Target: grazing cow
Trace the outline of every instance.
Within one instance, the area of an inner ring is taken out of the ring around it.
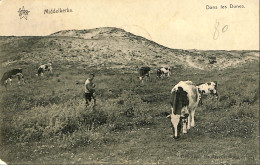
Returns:
[[[150,80],[150,69],[151,71],[150,67],[142,67],[140,68],[139,69],[139,78],[142,82],[143,84],[143,80],[146,76],[147,77],[147,81]]]
[[[45,64],[41,65],[38,69],[38,73],[35,75],[40,76],[40,75],[43,76],[43,73],[46,71],[50,71],[48,72],[52,73],[52,64],[50,63]]]
[[[209,95],[212,95],[216,97],[217,100],[218,98],[217,85],[217,81],[213,81],[215,82],[210,82],[197,84],[197,86],[198,90],[201,95],[201,97]],[[202,99],[200,99],[200,104],[202,104]]]
[[[13,69],[4,73],[1,80],[1,84],[4,84],[6,88],[9,80],[9,82],[11,86],[12,82],[13,77],[17,76],[18,78],[18,83],[19,85],[21,80],[22,81],[24,82],[24,78],[22,74],[22,69],[20,68],[16,68],[18,69]]]
[[[174,137],[175,139],[179,138],[181,128],[181,124],[183,124],[183,133],[187,133],[187,129],[191,129],[190,128],[195,126],[195,124],[194,117],[196,108],[198,105],[200,99],[200,95],[196,86],[190,81],[180,81],[171,91],[171,101],[170,99],[172,114],[171,114],[166,117],[170,117],[173,128],[174,133]]]
[[[169,77],[171,73],[171,68],[169,67],[159,67],[161,68],[157,69],[157,77],[160,78],[164,75],[166,78],[166,76]]]

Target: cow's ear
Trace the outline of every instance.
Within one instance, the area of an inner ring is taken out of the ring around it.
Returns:
[[[172,116],[170,115],[169,115],[165,118],[170,118]]]

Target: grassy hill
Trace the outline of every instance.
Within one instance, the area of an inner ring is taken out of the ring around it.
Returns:
[[[14,85],[6,90],[1,85],[0,112],[0,158],[9,164],[42,163],[48,164],[59,163],[91,163],[102,164],[107,163],[150,164],[154,163],[183,164],[193,163],[198,164],[259,164],[259,103],[259,51],[213,51],[169,49],[154,42],[116,28],[98,28],[87,30],[73,30],[57,32],[49,36],[15,37],[0,37],[0,76],[7,70],[18,67],[23,68],[26,84],[18,86],[15,79]],[[177,141],[173,139],[170,120],[166,118],[166,114],[170,113],[169,96],[171,88],[181,80],[190,80],[196,83],[218,80],[220,100],[209,97],[204,100],[204,104],[198,108],[195,114],[196,127]],[[91,72],[97,74],[94,81],[97,87],[97,106],[91,105],[86,108],[84,104],[83,91],[83,83]],[[152,67],[151,81],[141,84],[137,78],[137,68],[143,65],[148,65]],[[155,70],[162,65],[167,65],[174,68],[171,77],[157,80]],[[38,66],[49,61],[53,62],[53,74],[46,73],[43,77],[35,77]],[[209,64],[209,57],[216,57],[217,63]]]
[[[97,28],[99,29],[83,30],[75,30],[63,31],[52,34],[50,36],[38,37],[0,37],[1,49],[1,59],[2,67],[7,67],[11,64],[22,65],[33,64],[37,66],[42,63],[49,61],[52,61],[57,66],[61,67],[64,63],[69,65],[76,64],[82,67],[89,66],[105,66],[111,68],[125,68],[132,69],[142,65],[148,65],[152,67],[158,67],[162,65],[166,65],[174,67],[180,67],[178,66],[202,69],[221,69],[238,65],[254,60],[258,60],[258,51],[210,51],[188,50],[169,49],[154,42],[139,36],[134,35],[121,29],[113,28]],[[209,64],[209,57],[217,57],[217,63],[213,64]]]

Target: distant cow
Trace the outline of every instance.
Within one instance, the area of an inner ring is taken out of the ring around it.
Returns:
[[[1,84],[4,84],[6,88],[9,80],[9,82],[11,86],[12,82],[13,77],[17,76],[18,78],[18,84],[20,84],[20,81],[24,82],[24,77],[22,73],[22,69],[20,68],[16,68],[18,69],[13,69],[4,73],[1,80]]]
[[[171,73],[171,68],[169,67],[159,67],[161,68],[157,69],[157,77],[160,78],[164,75],[165,76],[169,77]]]
[[[38,69],[38,73],[35,75],[39,76],[43,76],[43,73],[46,71],[50,71],[48,72],[52,73],[52,64],[50,63],[45,64],[41,65]]]
[[[204,97],[208,95],[212,95],[216,97],[218,99],[217,85],[217,81],[213,81],[215,82],[210,82],[197,84],[197,86],[198,90],[201,95],[200,104],[202,104],[202,98]]]
[[[200,99],[200,95],[198,91],[196,86],[190,81],[180,81],[171,91],[170,103],[171,105],[172,114],[171,114],[166,117],[170,117],[173,128],[174,133],[174,137],[175,139],[179,138],[180,133],[181,129],[181,124],[183,124],[183,133],[187,133],[187,129],[191,129],[190,128],[195,126],[195,124],[194,117],[196,108],[198,105]]]
[[[151,71],[150,67],[143,67],[139,68],[139,78],[143,83],[143,80],[146,76],[147,80],[150,80],[150,69]]]

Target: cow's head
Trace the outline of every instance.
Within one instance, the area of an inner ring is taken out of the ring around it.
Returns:
[[[173,114],[168,115],[167,118],[171,118],[172,128],[173,126],[174,138],[177,139],[178,139],[180,135],[181,125],[181,121],[180,123],[181,118],[179,117],[182,115],[176,115],[172,113]]]
[[[217,86],[217,81],[214,81],[213,83],[212,81],[209,87],[210,94],[216,97],[216,99],[218,99]]]
[[[143,77],[141,76],[138,77],[139,80],[143,80]]]

